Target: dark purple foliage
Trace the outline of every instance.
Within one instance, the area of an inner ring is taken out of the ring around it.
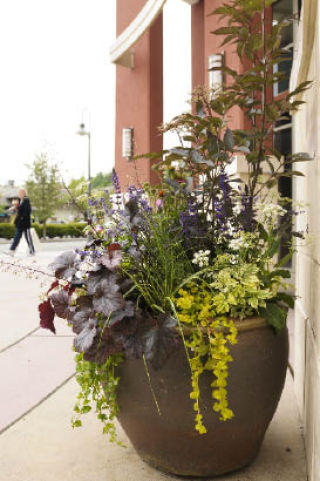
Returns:
[[[77,253],[74,251],[67,251],[58,256],[49,266],[53,271],[56,278],[61,279],[65,279],[69,280],[74,275],[77,270],[77,262],[76,264]]]
[[[158,369],[162,367],[165,362],[171,354],[176,348],[180,337],[176,329],[177,321],[169,315],[165,314],[161,314],[157,319],[157,324],[155,328],[146,332],[144,350],[146,355],[146,359],[150,361],[150,363],[154,369]]]
[[[69,298],[70,296],[68,292],[64,289],[63,289],[56,292],[54,292],[50,297],[52,305],[53,308],[58,317],[65,319],[71,319],[73,315],[73,312],[69,304]]]

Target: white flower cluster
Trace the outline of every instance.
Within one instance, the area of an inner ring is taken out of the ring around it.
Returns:
[[[238,250],[243,247],[244,243],[244,239],[241,237],[237,237],[239,238],[233,238],[230,242],[230,248],[233,250]]]
[[[243,248],[257,248],[263,246],[264,242],[261,238],[260,240],[258,235],[254,233],[244,232],[239,232],[234,235],[234,236],[229,243],[230,248],[235,251],[237,251]]]
[[[278,218],[283,216],[288,212],[281,205],[274,203],[268,203],[267,202],[263,203],[257,204],[257,208],[262,221],[264,222],[268,222],[269,224],[273,224],[277,222]]]
[[[181,160],[177,160],[171,161],[171,167],[175,169],[175,170],[179,170],[184,168],[186,164],[184,161],[185,160],[179,159]]]
[[[201,268],[206,267],[209,265],[209,260],[210,250],[204,250],[206,251],[200,250],[198,252],[194,253],[192,263],[193,263],[197,265]]]

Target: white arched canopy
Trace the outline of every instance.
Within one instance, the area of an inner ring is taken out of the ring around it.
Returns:
[[[134,59],[133,55],[130,51],[133,46],[150,27],[153,22],[162,11],[166,0],[148,0],[137,16],[135,18],[129,25],[119,36],[111,47],[110,52],[111,62],[131,68],[134,68]],[[199,0],[182,0],[191,5],[197,4]]]

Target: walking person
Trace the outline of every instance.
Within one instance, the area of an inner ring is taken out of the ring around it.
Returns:
[[[29,254],[33,256],[35,253],[35,251],[30,231],[31,225],[31,206],[29,198],[27,197],[27,193],[25,189],[20,189],[19,192],[20,203],[18,208],[16,217],[14,223],[16,227],[15,235],[13,241],[7,254],[13,256],[23,234],[24,234],[28,245],[29,250]]]

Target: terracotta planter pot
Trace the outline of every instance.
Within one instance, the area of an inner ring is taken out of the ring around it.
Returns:
[[[235,415],[231,421],[221,422],[212,408],[213,403],[210,385],[213,376],[208,372],[202,375],[201,384],[201,407],[208,434],[200,435],[194,430],[194,414],[190,397],[190,370],[182,344],[158,372],[150,368],[151,382],[161,410],[161,417],[157,413],[142,360],[126,361],[120,366],[119,373],[121,377],[118,392],[118,401],[120,409],[119,420],[133,445],[143,460],[160,470],[178,475],[202,477],[219,475],[239,469],[251,463],[256,456],[263,440],[265,432],[275,412],[284,384],[286,374],[288,354],[288,337],[286,329],[277,335],[263,320],[255,318],[246,320],[239,324],[238,344],[232,347],[231,353],[234,360],[230,365],[228,384],[228,394],[229,404]]]

